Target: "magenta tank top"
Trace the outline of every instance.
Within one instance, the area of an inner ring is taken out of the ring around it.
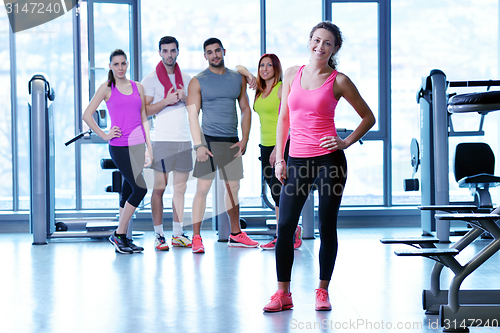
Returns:
[[[321,138],[327,136],[334,136],[337,134],[334,121],[335,109],[338,102],[335,98],[333,92],[333,85],[338,72],[334,70],[324,83],[319,88],[312,90],[302,89],[301,82],[302,73],[304,66],[301,66],[294,79],[288,97],[288,103],[290,123],[290,156],[295,157],[304,158],[324,155],[333,152],[319,146]]]
[[[122,132],[122,136],[118,138],[114,138],[109,141],[109,144],[113,146],[131,146],[145,143],[145,135],[141,117],[142,100],[135,82],[130,80],[133,90],[132,94],[128,95],[122,94],[113,84],[111,88],[111,95],[109,99],[106,103],[111,120],[111,127],[118,126]]]

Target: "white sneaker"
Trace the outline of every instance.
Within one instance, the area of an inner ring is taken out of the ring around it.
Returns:
[[[172,236],[172,246],[175,247],[192,247],[192,242],[187,236],[183,234],[184,235],[178,236],[176,237]]]

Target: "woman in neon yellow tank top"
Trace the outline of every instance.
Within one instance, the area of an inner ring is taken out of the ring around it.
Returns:
[[[256,92],[253,108],[260,118],[260,135],[261,141],[259,145],[261,152],[261,163],[263,176],[270,189],[272,197],[275,203],[276,220],[279,216],[279,199],[282,185],[275,176],[273,166],[276,160],[275,148],[276,142],[276,133],[282,89],[281,85],[283,76],[281,64],[279,58],[274,54],[263,54],[259,61],[257,78],[254,84],[248,78],[254,77],[244,66],[237,66],[237,71],[248,79],[251,88],[255,88]],[[298,225],[295,235],[294,247],[299,248],[302,242],[302,228]],[[275,248],[276,240],[276,236],[268,243],[260,246],[262,250],[271,250]]]

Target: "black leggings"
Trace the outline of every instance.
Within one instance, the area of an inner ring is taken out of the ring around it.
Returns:
[[[279,200],[282,186],[278,179],[275,176],[274,167],[270,165],[269,159],[271,154],[275,147],[276,146],[263,146],[259,144],[261,151],[261,155],[260,159],[261,161],[262,175],[270,189],[271,195],[275,203],[275,207],[279,207]],[[284,159],[286,160],[288,159],[289,143],[289,139],[286,143],[284,153]]]
[[[347,176],[347,165],[344,153],[341,149],[329,154],[310,158],[297,158],[289,157],[287,165],[287,177],[286,182],[281,191],[278,227],[278,235],[275,252],[278,282],[291,282],[291,274],[294,257],[294,233],[304,204],[312,188],[316,186],[319,196],[319,220],[318,225],[321,243],[319,252],[320,274],[320,280],[330,281],[333,271],[338,248],[337,229],[337,217]]]
[[[120,206],[122,209],[127,201],[133,206],[137,207],[146,195],[147,191],[147,187],[142,174],[145,156],[145,147],[144,143],[139,145],[131,146],[115,146],[109,145],[109,151],[111,158],[123,177],[122,190],[120,194]]]

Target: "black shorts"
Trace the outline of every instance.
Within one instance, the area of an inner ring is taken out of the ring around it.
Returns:
[[[157,171],[167,173],[173,171],[184,172],[189,173],[193,168],[192,147],[191,142],[183,142],[161,141],[153,141],[152,144],[154,161],[151,166],[151,168]]]
[[[234,157],[234,155],[238,153],[239,147],[229,148],[239,141],[238,138],[232,138],[213,137],[205,135],[205,138],[208,148],[213,155],[213,157],[209,157],[205,162],[196,161],[193,173],[193,177],[210,180],[213,180],[215,176],[215,172],[218,168],[219,172],[220,178],[229,181],[235,181],[243,178],[243,173],[242,156]]]

